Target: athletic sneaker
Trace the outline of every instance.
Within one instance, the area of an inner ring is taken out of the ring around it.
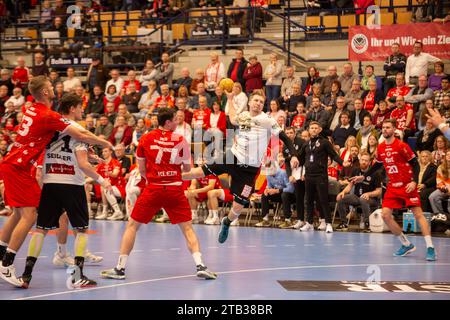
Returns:
[[[263,218],[263,220],[255,224],[255,227],[270,227],[271,225],[269,221],[268,220],[264,220]]]
[[[301,231],[314,231],[314,229],[313,225],[307,222],[305,222],[304,226],[299,229]]]
[[[278,226],[280,227],[278,228],[285,229],[291,229],[293,226],[292,222],[290,220],[286,220]]]
[[[319,219],[320,224],[318,228],[318,230],[323,231],[326,229],[327,225],[325,221],[325,219]]]
[[[428,261],[434,261],[436,260],[436,256],[435,249],[434,247],[429,247],[427,248],[426,259]]]
[[[408,246],[402,245],[398,251],[394,253],[394,256],[405,256],[410,253],[416,250],[416,248],[412,243]]]
[[[100,275],[104,278],[115,279],[120,280],[124,280],[125,278],[125,269],[119,269],[115,268],[111,269],[103,270]]]
[[[348,229],[348,225],[344,223],[340,223],[336,228],[336,231],[347,231]]]
[[[232,221],[230,225],[231,226],[239,226],[240,224],[239,219],[236,219]]]
[[[22,286],[20,286],[24,289],[28,289],[32,278],[32,275],[26,275],[28,276],[23,275],[18,279],[22,282]]]
[[[196,272],[197,277],[203,278],[207,280],[213,280],[217,278],[217,274],[209,270],[208,269],[206,266],[202,265],[197,265],[197,274]]]
[[[81,288],[92,287],[97,285],[97,282],[88,278],[84,275],[82,275],[80,279],[75,282],[73,280],[72,283],[73,288]]]
[[[124,216],[124,214],[120,211],[116,211],[118,212],[114,212],[111,216],[107,218],[107,220],[116,221],[123,220]]]
[[[331,223],[327,223],[326,225],[326,229],[325,232],[328,233],[333,233],[333,228]]]
[[[75,264],[74,259],[74,258],[69,255],[64,256],[66,257],[61,257],[58,252],[55,252],[53,260],[53,264],[57,266],[62,266],[66,267],[71,266]]]
[[[299,229],[305,225],[305,222],[301,220],[298,220],[293,226],[294,229]]]
[[[96,214],[98,215],[94,218],[97,220],[103,220],[107,219],[108,213],[104,211],[100,214]]]
[[[0,265],[0,277],[7,282],[17,287],[22,287],[23,283],[21,279],[16,277],[15,269],[14,265],[11,265],[7,267],[5,267],[2,265]]]
[[[103,257],[95,255],[88,251],[87,251],[85,255],[85,262],[87,263],[91,263],[95,264],[99,263],[103,261]]]
[[[221,224],[221,228],[219,233],[218,242],[220,243],[224,243],[227,239],[229,231],[230,224],[225,224],[224,221],[228,220],[228,217],[224,217],[222,220]]]
[[[170,221],[169,217],[164,214],[162,216],[156,219],[155,218],[155,222],[159,223],[163,223],[168,222]]]
[[[213,217],[211,221],[211,224],[214,225],[220,225],[220,219],[217,215],[216,217]]]

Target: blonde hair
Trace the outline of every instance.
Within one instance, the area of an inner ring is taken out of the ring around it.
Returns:
[[[42,90],[48,86],[46,85],[50,82],[49,81],[45,76],[39,76],[32,78],[28,85],[28,89],[33,97],[38,97],[42,96]]]

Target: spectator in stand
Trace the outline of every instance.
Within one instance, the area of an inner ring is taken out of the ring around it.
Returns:
[[[233,83],[233,88],[231,93],[227,93],[227,103],[225,107],[225,113],[227,117],[227,128],[234,128],[234,127],[229,120],[229,115],[230,101],[232,101],[237,114],[239,114],[244,111],[247,111],[247,107],[248,99],[247,95],[243,92],[241,84],[238,82]]]
[[[446,94],[443,98],[441,107],[439,111],[446,119],[450,119],[450,94]]]
[[[157,80],[159,71],[156,69],[154,64],[152,60],[148,59],[145,64],[144,68],[139,78],[139,82],[141,83],[141,94],[144,94],[148,89],[148,85],[151,80]]]
[[[404,74],[400,73],[396,73],[398,74],[395,77],[395,82],[396,86],[391,88],[388,92],[385,99],[390,109],[395,108],[395,105],[396,97],[400,95],[402,96],[406,96],[409,92],[411,88],[405,85],[405,81]]]
[[[1,85],[0,88],[0,117],[3,116],[3,115],[5,111],[5,104],[6,102],[9,98],[8,94],[8,90],[7,86],[3,85]]]
[[[417,112],[417,118],[425,106],[425,102],[429,99],[434,99],[434,94],[432,89],[428,88],[428,83],[426,75],[420,75],[418,81],[418,85],[413,88],[409,92],[404,98],[405,102],[409,104],[412,104],[414,112]]]
[[[282,79],[283,63],[277,59],[277,55],[273,53],[270,56],[270,62],[265,68],[263,77],[266,79],[265,87],[266,89],[266,101],[269,102],[280,97],[281,87],[282,83]]]
[[[93,134],[95,134],[95,130],[96,130],[94,123],[94,118],[88,115],[85,120],[85,129],[92,133]]]
[[[55,96],[53,100],[52,110],[58,112],[60,105],[61,100],[65,93],[64,90],[63,83],[59,82],[55,84]]]
[[[198,90],[197,87],[199,83],[203,83],[204,85],[205,79],[205,74],[203,69],[197,69],[196,71],[196,75],[195,79],[193,79],[190,89],[190,95],[193,96],[197,95],[198,94]]]
[[[263,88],[262,71],[262,67],[260,63],[258,62],[257,57],[254,55],[249,58],[249,62],[244,72],[245,86],[245,92],[248,94],[252,93],[254,90]]]
[[[347,142],[349,137],[351,136],[355,137],[357,133],[357,132],[350,124],[350,116],[348,112],[347,111],[343,111],[340,115],[339,119],[340,123],[339,124],[334,130],[332,134],[332,138],[333,138],[335,144],[339,146],[341,148],[345,146]]]
[[[224,111],[227,103],[227,95],[225,94],[223,89],[219,86],[217,86],[215,90],[215,95],[212,99],[212,103],[217,102],[219,103],[220,109],[222,111]]]
[[[429,197],[432,192],[436,189],[436,184],[437,180],[436,178],[437,172],[437,168],[432,162],[431,152],[427,150],[423,150],[425,151],[418,152],[419,156],[419,160],[420,170],[418,179],[417,190],[418,188],[422,208],[424,212],[431,212],[431,206],[429,201]]]
[[[131,144],[132,140],[133,129],[129,126],[127,125],[125,117],[121,116],[117,116],[115,126],[109,138],[109,141],[115,146],[120,143],[127,147]]]
[[[136,121],[132,114],[127,110],[127,106],[125,104],[121,103],[118,108],[117,116],[123,116],[128,126],[133,127],[135,126]]]
[[[178,90],[177,98],[185,98],[187,102],[188,101],[190,100],[189,92],[187,87],[183,85],[181,85]]]
[[[363,109],[368,111],[372,116],[374,116],[378,110],[379,106],[379,102],[384,99],[382,91],[377,88],[377,84],[376,80],[372,79],[367,82],[369,83],[368,84],[369,90],[363,92],[361,98],[363,102]]]
[[[359,159],[360,149],[358,145],[357,145],[350,147],[350,155],[348,159],[350,166],[341,168],[337,178],[339,183],[341,187],[346,186],[350,183],[350,179],[354,170],[359,168],[360,162],[359,164]]]
[[[336,102],[338,97],[343,97],[345,93],[341,90],[341,86],[340,81],[336,80],[332,83],[331,87],[331,91],[324,96],[323,101],[324,106],[325,104],[325,109],[330,112],[334,109],[336,108]]]
[[[53,24],[49,26],[47,30],[50,31],[55,31],[59,32],[60,41],[60,45],[63,46],[64,45],[66,40],[67,40],[68,34],[67,26],[65,24],[66,17],[55,16],[53,22]]]
[[[8,142],[5,140],[0,140],[0,159],[2,159],[8,152]]]
[[[205,85],[204,83],[200,83],[198,84],[197,85],[197,92],[198,92],[189,102],[189,106],[188,104],[189,109],[192,109],[191,112],[194,109],[198,109],[199,107],[199,98],[201,97],[205,97],[207,101],[207,106],[209,107],[212,103],[212,99],[210,95],[206,92]]]
[[[395,87],[396,83],[396,76],[400,73],[404,74],[406,66],[406,56],[400,52],[400,46],[398,43],[394,43],[391,47],[392,54],[385,60],[383,68],[386,73],[385,76],[384,89],[384,93],[387,94],[389,90]]]
[[[192,118],[193,114],[192,111],[187,108],[188,103],[186,98],[177,98],[176,103],[176,108],[177,106],[178,110],[183,111],[184,115],[185,115],[184,120],[186,123],[191,124],[192,122]]]
[[[331,92],[332,83],[337,80],[338,80],[337,69],[337,67],[333,65],[330,65],[328,68],[328,75],[323,78],[321,82],[321,94],[327,94]]]
[[[115,146],[114,152],[116,157],[116,159],[120,162],[121,166],[121,174],[125,177],[130,171],[131,166],[131,162],[129,158],[125,156],[125,146],[120,143]]]
[[[30,71],[25,65],[25,61],[23,57],[18,57],[17,60],[17,67],[15,67],[11,80],[15,87],[25,88],[26,87],[29,80],[29,77]]]
[[[441,131],[437,128],[434,127],[432,121],[429,119],[427,119],[425,128],[418,133],[416,144],[416,149],[417,153],[418,153],[425,150],[430,151],[430,157],[433,150],[437,137],[442,135]]]
[[[350,91],[351,91],[354,80],[358,80],[359,82],[359,75],[353,72],[353,68],[352,64],[348,62],[343,65],[344,73],[340,76],[339,76],[338,80],[341,86],[341,90],[342,90],[344,94],[346,94]]]
[[[165,84],[169,84],[169,88],[172,88],[172,82],[174,70],[174,64],[170,62],[170,58],[168,53],[163,53],[161,56],[161,62],[159,66],[157,68],[158,72],[157,79],[159,81],[159,85]]]
[[[434,107],[437,109],[442,109],[443,107],[443,101],[445,96],[449,96],[450,94],[450,88],[449,81],[450,77],[448,76],[447,76],[441,79],[441,89],[434,92]]]
[[[368,138],[368,142],[366,147],[361,149],[361,153],[363,152],[367,152],[370,156],[371,157],[371,161],[374,161],[376,158],[378,145],[379,143],[378,142],[379,138],[378,137],[378,133],[376,134],[370,134]]]
[[[139,143],[140,138],[146,133],[146,128],[144,119],[138,119],[136,123],[136,125],[133,132],[131,147],[132,150],[136,150],[137,147]]]
[[[245,80],[243,77],[245,69],[248,63],[244,57],[244,53],[242,49],[237,49],[235,52],[235,58],[233,58],[230,64],[228,69],[227,76],[229,78],[235,82],[239,82],[243,88],[244,86],[245,88]],[[244,21],[240,21],[240,22],[245,23]]]
[[[35,76],[43,75],[48,77],[50,72],[49,71],[48,67],[45,62],[44,56],[43,54],[38,52],[34,56],[34,64],[32,67],[31,73],[34,77]]]
[[[336,99],[336,107],[331,110],[330,111],[330,116],[328,126],[331,131],[334,131],[340,123],[340,117],[345,108],[345,101],[344,97],[340,96]],[[350,118],[347,120],[350,121]]]
[[[10,71],[7,69],[1,69],[0,74],[0,86],[6,86],[8,90],[8,96],[10,96],[13,94],[13,90],[15,86],[13,82],[12,83],[11,75]]]
[[[315,83],[312,87],[312,94],[307,97],[306,100],[306,108],[309,110],[312,104],[313,97],[314,98],[318,98],[322,106],[323,97],[321,93],[321,86],[319,83]],[[324,104],[323,106],[325,106]]]
[[[396,128],[402,132],[402,138],[405,142],[409,136],[412,136],[416,128],[413,107],[409,104],[405,104],[405,98],[402,96],[397,96],[396,101],[396,107],[391,113],[391,118],[396,119]]]
[[[122,102],[127,105],[127,110],[132,113],[138,113],[139,111],[138,105],[141,98],[141,96],[136,87],[134,83],[129,83],[126,90],[126,94],[122,97]]]
[[[352,82],[352,86],[350,90],[346,93],[345,98],[345,103],[348,111],[350,112],[354,110],[354,103],[355,99],[360,99],[362,95],[363,91],[361,89],[361,83],[359,79],[354,79]]]
[[[85,89],[81,86],[76,86],[74,92],[77,96],[79,96],[82,101],[82,107],[83,111],[86,109],[89,101],[89,93],[85,91]]]
[[[141,97],[139,101],[138,106],[139,112],[134,115],[138,117],[139,118],[144,118],[147,114],[152,106],[155,104],[156,100],[160,95],[157,90],[157,84],[156,80],[153,79],[148,81],[148,89]]]
[[[20,111],[20,108],[24,105],[25,101],[25,97],[22,94],[22,89],[18,87],[15,87],[13,91],[13,96],[10,97],[5,103],[6,106],[10,101],[12,103],[14,108],[16,111]]]
[[[124,84],[124,80],[120,77],[119,70],[115,69],[112,69],[110,73],[111,78],[106,84],[107,91],[108,93],[108,88],[112,85],[114,85],[116,87],[116,91],[118,95],[120,94]]]
[[[446,78],[447,76],[444,71],[444,64],[442,61],[438,61],[434,63],[434,74],[431,75],[428,80],[428,87],[434,91],[442,89],[441,82],[442,84],[442,79]]]
[[[213,102],[212,111],[210,115],[209,124],[210,122],[210,127],[208,131],[211,136],[216,144],[216,150],[221,149],[224,147],[221,141],[225,138],[226,134],[226,117],[225,113],[221,109],[219,103],[217,102]]]
[[[407,85],[414,86],[418,84],[419,77],[423,75],[427,75],[428,69],[428,62],[434,62],[441,61],[440,59],[431,55],[427,53],[422,52],[423,48],[422,42],[416,41],[413,47],[413,54],[407,58],[406,69],[406,73],[405,77]]]
[[[107,140],[109,139],[114,128],[113,124],[110,122],[108,116],[104,115],[100,115],[99,122],[97,126],[95,131],[95,135],[100,137],[100,136]]]
[[[357,141],[357,145],[362,149],[367,148],[368,140],[368,139],[370,135],[374,135],[378,136],[378,132],[372,122],[372,119],[370,115],[366,115],[363,120],[363,126],[359,129],[357,134],[356,137]]]
[[[433,107],[433,101],[432,99],[428,99],[425,103],[425,108],[421,111],[416,123],[417,127],[417,130],[422,130],[425,128],[427,120],[428,120],[428,115],[430,114],[428,108],[432,109]]]
[[[64,92],[70,92],[79,86],[82,86],[82,84],[79,78],[75,77],[74,67],[70,67],[68,68],[67,69],[67,78],[63,83],[64,88]]]
[[[177,94],[180,87],[183,86],[186,88],[190,88],[193,80],[190,76],[190,73],[188,68],[185,67],[181,69],[181,77],[174,83],[173,88]]]
[[[177,128],[173,131],[176,133],[181,135],[185,138],[188,143],[192,143],[192,129],[190,125],[185,120],[185,112],[182,110],[178,110],[176,114]]]
[[[12,102],[7,102],[5,105],[6,109],[5,112],[0,120],[0,128],[11,132],[18,123],[16,117],[17,119],[17,114],[18,114]],[[20,88],[15,88],[18,89]]]
[[[58,72],[55,70],[51,70],[49,76],[49,80],[53,86],[54,88],[58,82],[62,82],[62,81],[59,76]]]
[[[437,170],[436,179],[436,185],[437,189],[430,194],[429,199],[432,210],[434,215],[445,212],[443,208],[442,202],[450,197],[450,151],[445,152],[445,157],[442,161]],[[445,201],[447,205],[447,212],[449,208],[448,201]]]
[[[358,131],[361,127],[363,123],[364,116],[369,115],[370,115],[369,111],[363,109],[363,103],[361,99],[355,99],[354,104],[355,109],[354,110],[350,112],[350,125]]]
[[[122,95],[126,94],[128,86],[133,83],[135,86],[135,91],[139,92],[141,88],[141,83],[137,80],[136,79],[136,73],[134,70],[130,70],[127,75],[128,79],[124,81],[124,84],[122,89],[123,93]]]
[[[114,84],[110,84],[112,85],[107,86],[107,92],[105,93],[104,102],[105,108],[107,104],[107,103],[111,102],[114,106],[114,111],[116,112],[118,111],[118,107],[121,102],[121,98],[118,93],[116,88],[117,88]]]
[[[286,76],[283,81],[282,83],[280,97],[280,103],[282,104],[288,100],[289,98],[293,93],[293,86],[294,84],[298,84],[300,88],[300,92],[302,87],[302,82],[301,78],[297,78],[297,80],[294,76],[294,68],[291,66],[287,66],[286,69]]]
[[[96,118],[100,115],[104,113],[104,96],[105,96],[102,90],[102,86],[97,85],[93,87],[93,91],[89,100],[87,108],[85,109],[85,113],[86,115],[90,115]]]
[[[297,112],[295,116],[293,118],[291,123],[290,124],[291,127],[298,131],[302,128],[303,128],[306,118],[306,113],[304,103],[300,102],[297,105]]]
[[[113,102],[107,102],[106,105],[106,109],[104,114],[107,116],[110,123],[114,124],[117,116],[116,108]]]
[[[417,4],[416,2],[415,5],[412,9],[412,13],[411,22],[431,22],[433,19],[433,8],[432,1],[426,0],[417,0]]]
[[[314,67],[309,67],[308,70],[308,76],[303,80],[302,81],[302,91],[305,97],[312,95],[312,86],[316,83],[320,85],[322,79],[319,75],[319,74],[318,70]]]
[[[361,81],[361,86],[364,91],[366,91],[370,90],[369,83],[370,79],[371,80],[376,82],[376,78],[374,74],[374,67],[371,65],[367,65],[365,68],[364,75]]]
[[[305,98],[301,93],[301,88],[299,83],[293,83],[292,93],[287,100],[284,100],[281,96],[278,100],[280,104],[282,109],[287,111],[288,120],[289,124],[291,122],[293,117],[297,114],[297,107],[298,103],[302,103],[304,105],[306,104],[306,100]]]
[[[318,97],[313,97],[311,107],[307,113],[306,117],[305,128],[308,128],[311,121],[312,122],[313,121],[318,122],[323,130],[326,130],[328,124],[328,120],[330,116],[329,112],[325,110],[320,101]]]
[[[63,0],[55,0],[55,7],[53,11],[53,17],[57,17],[61,18],[63,22],[65,22],[68,14],[67,11],[67,7],[63,4]]]
[[[344,147],[341,148],[339,152],[340,158],[344,160],[345,161],[349,161],[351,158],[351,148],[357,146],[357,142],[355,136],[351,135],[347,137],[347,139],[344,144]]]
[[[436,138],[432,153],[432,160],[435,165],[438,166],[440,165],[447,151],[449,150],[450,146],[449,142],[445,137],[441,135]]]
[[[156,112],[155,111],[155,109],[166,107],[167,108],[171,108],[175,107],[175,101],[174,97],[170,95],[170,91],[169,86],[168,84],[164,84],[160,86],[161,90],[161,95],[157,98],[156,99],[154,104],[150,107],[149,112],[150,113]]]
[[[223,63],[219,61],[219,57],[217,53],[213,52],[210,55],[211,62],[208,65],[205,70],[205,87],[210,96],[215,96],[215,89],[223,78],[225,78],[225,67]]]
[[[382,99],[379,103],[379,108],[374,117],[373,118],[373,123],[375,126],[375,128],[381,132],[382,126],[383,121],[390,118],[391,111],[389,110],[387,106],[387,102],[383,100]]]
[[[102,64],[101,59],[99,56],[95,56],[92,61],[91,65],[89,67],[87,75],[87,85],[90,91],[92,92],[95,86],[97,85],[104,89],[106,84],[107,80],[108,74],[108,69]]]
[[[277,121],[280,116],[282,116],[286,119],[286,115],[285,111],[281,110],[280,107],[278,100],[271,100],[269,104],[270,106],[270,111],[266,113],[269,117],[273,118]]]

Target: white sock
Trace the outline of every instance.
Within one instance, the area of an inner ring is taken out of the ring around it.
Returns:
[[[65,257],[67,254],[66,244],[63,244],[57,243],[57,251],[60,256],[61,257]]]
[[[214,219],[219,217],[218,212],[218,210],[211,210],[212,212],[212,216],[213,214],[212,218],[214,218]]]
[[[263,220],[268,221],[269,219],[269,214],[266,214],[263,218]]]
[[[127,258],[128,260],[128,255],[120,255],[118,260],[118,264],[117,264],[116,268],[120,270],[126,268]]]
[[[104,214],[108,214],[108,205],[106,204],[102,206],[104,207],[103,208],[102,213]]]
[[[207,219],[212,219],[213,217],[213,210],[209,209],[208,211],[208,215]]]
[[[12,253],[17,254],[17,251],[13,250],[9,248],[8,247],[6,251]]]
[[[112,204],[112,207],[114,211],[114,213],[122,213],[118,204],[116,202],[113,206]]]
[[[401,243],[405,246],[409,246],[411,244],[410,241],[409,241],[404,233],[401,233],[398,237]]]
[[[204,266],[201,256],[203,255],[199,252],[194,252],[192,255],[195,262],[196,266],[198,265],[202,265]]]
[[[232,221],[233,221],[239,218],[240,213],[236,213],[233,209],[232,207],[228,215],[228,216],[231,222]],[[231,215],[231,219],[230,217]]]
[[[8,247],[8,243],[6,243],[0,240],[0,246]]]
[[[197,218],[198,217],[197,214],[197,210],[195,209],[191,209],[192,217],[193,218]]]
[[[427,248],[432,247],[434,247],[432,241],[431,235],[426,235],[428,236],[424,236],[424,237],[426,244]]]

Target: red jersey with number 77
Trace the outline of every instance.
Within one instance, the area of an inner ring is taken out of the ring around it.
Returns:
[[[70,122],[62,117],[59,113],[53,111],[42,103],[35,103],[25,111],[23,118],[18,131],[17,139],[8,155],[4,158],[4,162],[23,168],[31,168],[36,162],[44,150],[46,146],[52,139],[56,131],[63,132],[70,124]]]
[[[181,163],[191,164],[189,145],[183,137],[171,131],[156,129],[142,136],[139,142],[136,154],[137,159],[146,159],[146,179],[148,184],[161,185],[182,185],[181,170]]]
[[[386,144],[386,141],[382,142],[378,147],[376,161],[384,164],[389,180],[388,186],[397,187],[405,186],[413,180],[413,171],[412,167],[408,162],[416,156],[408,145],[400,140],[395,138],[393,144]]]

